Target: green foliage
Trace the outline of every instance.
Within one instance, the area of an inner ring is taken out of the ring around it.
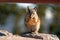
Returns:
[[[38,9],[37,7],[37,12],[40,17],[44,16],[45,14],[46,5],[37,5]]]
[[[0,24],[4,24],[4,23],[6,19],[9,15],[10,14],[14,14],[16,17],[16,15],[20,15],[17,7],[16,4],[8,4],[4,3],[6,4],[0,4]]]
[[[7,9],[5,8],[7,8],[6,5],[6,4],[1,5],[0,3],[0,24],[4,24],[4,23],[6,19],[9,14],[7,13],[9,13]]]

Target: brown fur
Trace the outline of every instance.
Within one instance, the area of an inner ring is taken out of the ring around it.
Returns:
[[[35,19],[36,21],[35,17],[31,18],[31,16],[32,14],[27,13],[25,17],[25,22],[26,32],[32,32],[30,33],[34,32],[35,33],[36,32],[37,33],[40,27],[40,20],[39,16],[36,22]],[[32,9],[31,8],[31,10],[32,10]],[[33,10],[34,10],[34,9],[33,8]],[[37,16],[38,16],[38,15],[37,14]]]

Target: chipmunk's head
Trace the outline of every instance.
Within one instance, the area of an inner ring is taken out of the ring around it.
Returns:
[[[29,8],[29,5],[27,8],[27,12],[30,14],[36,14],[37,12],[36,7],[34,8]]]
[[[38,17],[36,8],[31,8],[27,7],[27,12],[30,16],[32,18],[36,18],[37,20]]]

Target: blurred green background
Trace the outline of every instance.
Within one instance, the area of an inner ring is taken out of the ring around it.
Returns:
[[[28,6],[32,7],[36,7],[37,11],[37,13],[39,16],[41,20],[41,27],[39,31],[39,32],[43,33],[47,33],[54,34],[58,36],[60,39],[60,5],[56,4],[39,4],[25,3],[0,3],[0,30],[6,30],[13,33],[13,34],[17,34],[21,35],[21,32],[22,34],[25,30],[23,29],[25,28],[24,25],[24,17],[26,13],[27,7]]]

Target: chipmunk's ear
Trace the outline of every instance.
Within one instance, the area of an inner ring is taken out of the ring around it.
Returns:
[[[33,8],[37,11],[36,7]]]
[[[26,11],[29,12],[30,10],[28,5]]]

